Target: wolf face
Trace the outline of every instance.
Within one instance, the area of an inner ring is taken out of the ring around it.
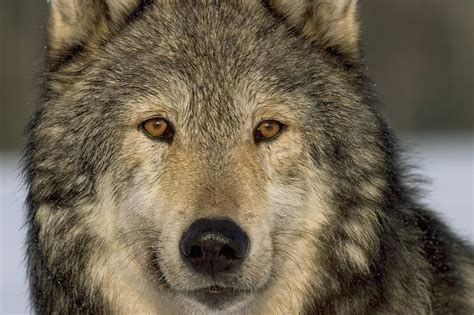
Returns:
[[[49,181],[33,180],[34,194],[64,209],[64,214],[79,203],[90,209],[87,218],[84,209],[79,215],[92,224],[81,227],[102,238],[101,247],[114,246],[124,260],[136,260],[138,274],[158,292],[165,291],[178,301],[213,309],[229,309],[247,306],[266,295],[290,301],[295,310],[304,306],[304,298],[291,298],[286,287],[303,292],[312,290],[316,278],[324,282],[325,272],[322,263],[327,244],[317,235],[339,216],[334,196],[345,190],[345,182],[363,174],[360,189],[370,190],[376,199],[384,183],[378,172],[383,166],[382,152],[374,144],[378,129],[376,118],[365,101],[358,75],[346,72],[356,54],[350,46],[355,46],[356,29],[339,31],[352,31],[351,40],[330,37],[320,45],[314,42],[329,35],[318,29],[314,35],[298,16],[300,8],[283,1],[264,5],[257,1],[188,3],[175,0],[150,4],[128,22],[96,21],[89,11],[102,12],[99,4],[56,1],[52,8],[50,63],[55,66],[50,75],[51,98],[47,101],[41,116],[49,117],[37,124],[37,141],[46,143],[38,150],[47,150],[49,155],[35,154],[43,160],[37,166],[52,177]],[[348,251],[353,264],[361,270],[368,269],[367,258],[373,230],[368,232],[363,244],[345,243],[340,250]],[[353,3],[323,3],[307,8],[316,14],[331,14],[343,21],[354,14]],[[133,6],[123,1],[124,8],[109,3],[111,20],[123,21],[115,11]],[[338,50],[324,46],[330,41],[345,48]],[[183,239],[194,233],[188,247],[183,250]],[[70,53],[72,43],[81,45],[81,51]],[[162,127],[167,137],[152,135]],[[208,227],[194,226],[201,220],[208,220]],[[271,137],[265,138],[261,134],[266,125]],[[233,240],[246,238],[245,244],[231,244]],[[289,14],[284,24],[276,14]],[[357,234],[360,224],[348,222]],[[98,275],[90,273],[91,281],[99,282]],[[375,220],[377,215],[369,213],[367,220]],[[295,270],[305,271],[295,277]]]
[[[379,280],[382,268],[372,262],[380,257],[382,227],[386,219],[384,209],[403,200],[389,132],[373,108],[360,63],[354,1],[155,1],[55,1],[51,5],[50,44],[45,99],[32,122],[26,169],[30,188],[29,262],[33,295],[38,311],[85,310],[124,312],[207,313],[211,311],[285,314],[369,307],[382,297],[363,298],[355,304],[348,287],[357,287],[361,294],[375,294],[380,281],[391,281],[392,273]],[[392,275],[402,281],[413,277],[414,287],[390,298],[402,301],[416,296],[413,306],[422,308],[430,297],[416,288],[425,285],[425,276],[414,277],[418,270],[406,269]],[[401,257],[415,266],[427,267],[418,252],[405,251]],[[331,304],[342,291],[347,293],[338,305]]]

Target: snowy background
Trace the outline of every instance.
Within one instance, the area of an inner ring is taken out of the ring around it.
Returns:
[[[432,181],[425,188],[428,192],[423,200],[444,217],[447,222],[461,236],[473,243],[474,239],[473,227],[474,223],[473,213],[474,143],[474,138],[466,136],[432,136],[420,138],[408,138],[405,142],[410,149],[409,155],[412,162],[418,166],[418,173]],[[4,154],[0,156],[0,168],[1,184],[0,188],[1,200],[1,300],[0,314],[22,314],[27,313],[27,293],[24,270],[23,253],[24,246],[23,211],[22,205],[25,195],[19,176],[18,155]]]

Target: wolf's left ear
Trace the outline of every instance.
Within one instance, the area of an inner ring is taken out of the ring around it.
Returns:
[[[357,61],[359,58],[359,27],[357,19],[357,0],[267,0],[271,8],[277,13],[285,18],[286,22],[303,36],[309,40],[316,42],[322,47],[327,50],[341,55],[347,58],[351,61]]]
[[[52,0],[50,6],[49,31],[49,57],[52,62],[67,54],[70,50],[78,47],[85,48],[108,36],[118,29],[125,22],[127,18],[140,4],[141,0]]]

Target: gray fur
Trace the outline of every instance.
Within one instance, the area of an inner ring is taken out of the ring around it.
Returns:
[[[36,313],[126,313],[132,311],[158,313],[200,313],[399,314],[468,314],[473,312],[473,249],[457,237],[431,212],[417,202],[416,189],[410,185],[398,155],[397,141],[378,113],[357,48],[358,29],[352,29],[353,1],[335,1],[332,7],[325,1],[305,1],[311,16],[325,25],[324,32],[309,31],[307,17],[286,1],[141,1],[121,2],[81,0],[84,25],[79,22],[73,28],[80,36],[72,39],[54,29],[62,24],[50,23],[55,45],[51,43],[43,97],[30,126],[23,170],[28,184],[27,257],[32,307]],[[226,283],[247,293],[247,298],[212,309],[189,300],[183,292],[203,284],[212,285],[212,280],[197,277],[176,260],[177,240],[191,222],[202,217],[228,217],[239,223],[249,236],[255,251],[240,272],[227,278]],[[172,123],[176,133],[171,144],[146,138],[137,126],[147,115],[159,113]],[[280,119],[288,126],[276,141],[256,144],[251,137],[255,126],[261,119]],[[60,5],[64,0],[55,0],[51,6]]]

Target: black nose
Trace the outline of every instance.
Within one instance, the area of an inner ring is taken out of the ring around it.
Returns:
[[[247,236],[238,225],[229,220],[221,220],[199,219],[191,224],[187,231],[183,236],[180,242],[180,250],[182,259],[197,272],[215,277],[218,274],[231,272],[238,268],[246,258],[249,246],[249,241]]]

